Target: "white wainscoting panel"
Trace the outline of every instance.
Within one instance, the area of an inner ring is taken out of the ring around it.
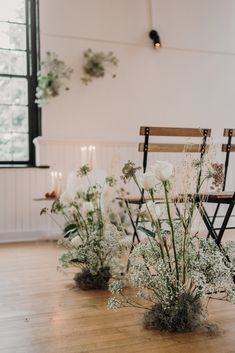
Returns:
[[[42,238],[47,236],[48,224],[48,220],[44,217],[40,215],[40,209],[45,206],[43,203],[34,201],[33,199],[43,195],[48,188],[49,174],[49,169],[31,168],[0,168],[0,175],[0,241],[12,241],[34,239]]]
[[[121,174],[121,170],[124,163],[129,160],[133,161],[138,165],[142,165],[142,154],[138,152],[138,143],[119,142],[119,143],[53,139],[38,137],[35,142],[37,153],[37,165],[49,165],[50,169],[34,168],[0,168],[0,242],[11,241],[20,241],[42,239],[58,237],[60,230],[47,216],[40,216],[40,211],[43,207],[50,206],[51,201],[34,201],[35,198],[43,197],[46,191],[51,191],[51,178],[50,174],[52,170],[62,171],[63,175],[63,187],[64,189],[67,176],[70,171],[76,172],[80,166],[81,162],[81,146],[96,145],[96,169],[106,171],[107,175],[112,174],[118,178]],[[234,168],[235,156],[231,156],[231,160],[227,186],[227,190],[235,190],[235,172]],[[175,163],[181,158],[175,154],[159,154],[157,159],[164,160],[168,160]],[[128,185],[128,189],[131,193],[135,193],[135,189],[133,185]],[[150,164],[156,159],[156,155],[152,154],[149,159]],[[218,150],[216,155],[218,156],[217,160],[222,162],[223,156],[220,155]]]

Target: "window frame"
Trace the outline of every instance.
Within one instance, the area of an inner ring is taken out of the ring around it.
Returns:
[[[40,50],[39,27],[39,0],[25,0],[26,18],[26,61],[27,71],[26,75],[0,74],[0,77],[6,77],[15,78],[22,77],[27,79],[28,91],[28,156],[29,156],[28,160],[20,161],[9,160],[9,161],[0,161],[0,167],[9,166],[14,166],[14,165],[18,167],[22,166],[26,167],[35,166],[36,162],[35,153],[35,147],[33,141],[33,139],[41,135],[41,110],[35,102],[35,97],[37,85],[37,73],[39,69],[40,57]]]

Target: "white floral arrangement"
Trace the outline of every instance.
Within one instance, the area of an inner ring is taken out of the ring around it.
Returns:
[[[59,214],[63,216],[65,220],[63,231],[64,239],[58,241],[59,245],[64,247],[67,250],[59,257],[60,268],[76,267],[82,270],[75,275],[74,279],[77,286],[82,289],[106,289],[110,278],[114,275],[119,275],[123,272],[124,268],[121,262],[121,258],[123,254],[127,249],[129,245],[121,220],[123,216],[123,211],[115,209],[112,204],[106,204],[105,195],[107,188],[114,188],[116,181],[114,177],[107,177],[105,180],[105,185],[101,187],[98,183],[92,184],[89,178],[90,168],[86,165],[79,169],[79,176],[88,180],[88,187],[84,187],[73,195],[65,191],[53,204],[49,214]],[[43,209],[41,213],[48,213],[48,209]]]
[[[112,282],[109,287],[112,294],[108,304],[109,309],[116,309],[126,306],[131,306],[145,309],[144,327],[169,331],[191,331],[205,323],[205,307],[202,299],[206,297],[210,299],[214,295],[222,292],[230,302],[235,303],[234,271],[235,267],[235,243],[230,241],[222,245],[218,246],[213,239],[208,239],[198,236],[198,232],[192,228],[196,210],[205,199],[198,200],[198,196],[205,182],[212,178],[218,183],[218,177],[222,181],[219,169],[209,165],[205,157],[197,161],[188,161],[183,170],[191,173],[186,179],[180,181],[187,186],[189,179],[194,181],[194,194],[189,195],[187,187],[184,194],[176,196],[175,191],[175,171],[172,165],[166,161],[157,161],[146,173],[142,174],[133,162],[126,163],[123,169],[123,181],[134,180],[142,196],[144,203],[139,212],[140,221],[137,231],[146,234],[147,240],[135,246],[129,258],[130,265],[127,280],[117,280]],[[133,295],[125,288],[129,286],[134,287],[136,290]],[[155,201],[162,197],[161,201]]]
[[[50,98],[58,96],[62,87],[65,87],[66,90],[69,90],[66,83],[71,77],[73,69],[67,66],[63,61],[59,60],[57,53],[47,51],[46,54],[45,60],[41,62],[41,68],[37,75],[38,79],[38,85],[36,91],[36,98],[35,102],[40,108],[47,104]]]

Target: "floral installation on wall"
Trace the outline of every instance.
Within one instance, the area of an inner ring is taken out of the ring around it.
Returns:
[[[145,190],[144,197],[145,202],[139,212],[140,222],[137,231],[144,233],[147,241],[138,243],[134,248],[129,258],[129,273],[125,280],[120,279],[112,281],[109,288],[113,296],[109,299],[108,308],[113,309],[128,306],[145,309],[144,327],[154,329],[166,331],[191,331],[200,327],[206,327],[212,329],[214,325],[209,325],[206,319],[206,297],[208,305],[209,300],[220,293],[228,300],[235,303],[235,288],[234,281],[235,259],[235,243],[230,241],[218,246],[214,240],[201,237],[193,227],[196,210],[205,199],[198,200],[192,195],[203,190],[203,185],[211,178],[218,187],[218,181],[222,181],[220,168],[210,165],[206,158],[195,161],[188,159],[180,169],[181,175],[181,186],[184,185],[185,191],[177,198],[175,192],[177,188],[174,183],[176,177],[173,165],[166,161],[158,161],[143,175],[131,160],[124,165],[122,178],[126,182],[134,180],[141,194],[143,189]],[[194,181],[194,194],[188,195],[189,187],[188,183]],[[156,202],[156,196],[163,195],[163,203]],[[135,289],[134,294],[128,290],[127,285]]]
[[[83,75],[81,79],[82,82],[86,85],[96,78],[100,78],[104,77],[107,71],[108,67],[117,66],[119,62],[119,61],[114,55],[111,51],[107,53],[101,52],[93,52],[92,49],[89,49],[84,52],[83,56],[84,62],[82,69],[83,69]],[[117,76],[114,74],[111,75],[114,79]]]
[[[41,62],[41,68],[37,75],[38,79],[38,85],[36,91],[36,99],[35,101],[40,108],[46,105],[51,97],[55,97],[59,95],[62,87],[65,87],[66,90],[70,90],[67,85],[67,81],[70,80],[73,69],[67,66],[63,61],[59,59],[57,54],[53,52],[46,52],[45,60]]]
[[[110,192],[114,187],[117,181],[112,177],[106,177],[105,184],[101,187],[98,183],[93,184],[89,178],[90,170],[89,165],[83,165],[79,171],[79,177],[87,179],[88,186],[80,189],[73,195],[65,191],[53,204],[51,210],[45,208],[40,213],[58,214],[64,217],[65,222],[62,228],[64,238],[57,243],[66,249],[59,258],[60,268],[63,269],[70,267],[78,268],[80,271],[76,273],[74,279],[77,287],[84,290],[93,289],[107,289],[110,278],[114,275],[121,275],[126,267],[121,264],[121,256],[128,248],[130,243],[127,239],[126,232],[124,228],[126,210],[122,208],[122,205],[117,205],[110,200]]]

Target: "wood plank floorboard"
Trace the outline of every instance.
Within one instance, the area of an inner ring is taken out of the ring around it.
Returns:
[[[39,243],[5,244],[0,246],[0,353],[156,353],[235,353],[235,308],[232,304],[220,301],[212,301],[209,307],[209,321],[219,324],[220,332],[214,335],[204,332],[181,334],[162,333],[143,329],[141,323],[143,311],[132,308],[125,308],[115,312],[106,309],[106,303],[110,293],[106,291],[80,291],[73,288],[72,273],[66,275],[56,270],[58,254],[62,251],[52,242],[43,242]]]

